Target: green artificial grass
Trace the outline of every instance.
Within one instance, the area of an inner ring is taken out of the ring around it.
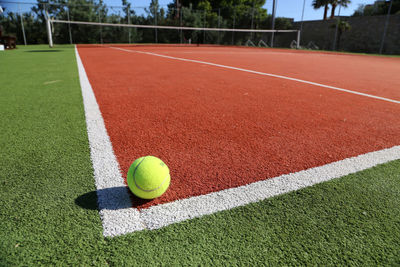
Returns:
[[[96,202],[96,195],[89,193],[95,190],[82,101],[73,46],[59,46],[50,51],[46,46],[28,46],[0,53],[0,117],[0,266],[65,265],[77,266],[170,265],[322,265],[400,265],[400,161],[395,161],[325,183],[256,203],[173,225],[154,231],[144,231],[113,238],[103,238],[101,221],[97,210],[92,208]],[[86,205],[78,204],[84,194]]]

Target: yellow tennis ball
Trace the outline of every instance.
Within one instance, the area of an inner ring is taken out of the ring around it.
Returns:
[[[146,156],[137,159],[133,162],[128,171],[127,176],[127,182],[129,187],[133,194],[134,194],[140,198],[147,199],[153,199],[158,197],[162,195],[168,188],[170,184],[170,175],[168,166],[164,162],[158,158],[153,156]]]

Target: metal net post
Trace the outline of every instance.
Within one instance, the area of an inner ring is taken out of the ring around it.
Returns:
[[[50,20],[50,18],[47,10],[47,6],[45,4],[44,6],[45,10],[46,26],[48,37],[48,41],[50,49],[51,48],[53,47],[52,32]]]
[[[296,49],[300,49],[300,42],[301,34],[301,30],[300,30],[298,31],[297,32],[297,38],[296,45]]]

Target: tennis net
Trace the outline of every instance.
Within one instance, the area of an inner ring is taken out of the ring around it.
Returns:
[[[205,28],[178,26],[150,25],[97,22],[75,21],[56,19],[47,19],[47,28],[50,47],[54,44],[72,43],[93,44],[144,44],[199,45],[223,45],[252,46],[267,47],[271,45],[273,39],[273,47],[298,48],[297,44],[300,37],[300,31],[296,30],[277,30],[255,29]]]

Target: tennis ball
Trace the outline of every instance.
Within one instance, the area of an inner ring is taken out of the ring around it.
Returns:
[[[137,159],[133,162],[128,171],[127,176],[127,182],[129,187],[133,194],[140,198],[147,199],[153,199],[158,197],[162,195],[168,188],[170,184],[170,175],[168,166],[164,162],[158,158],[153,156],[146,156]]]

